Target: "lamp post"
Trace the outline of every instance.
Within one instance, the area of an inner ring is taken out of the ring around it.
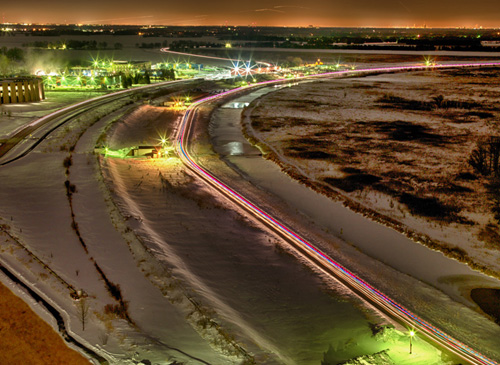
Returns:
[[[409,353],[412,354],[412,339],[415,334],[415,333],[412,329],[409,333],[410,339],[410,349]]]

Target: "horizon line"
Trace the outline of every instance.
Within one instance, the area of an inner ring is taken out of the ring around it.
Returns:
[[[5,22],[0,24],[0,26],[10,25],[25,26],[75,26],[79,27],[86,26],[119,26],[142,27],[150,28],[167,27],[194,27],[198,28],[207,27],[234,27],[257,28],[282,28],[327,29],[340,29],[344,28],[365,29],[369,28],[372,29],[425,29],[429,30],[436,29],[458,29],[481,30],[496,30],[500,29],[500,25],[496,27],[470,26],[428,26],[424,24],[423,26],[399,26],[369,26],[371,25],[361,26],[348,25],[342,26],[298,25],[257,25],[225,24],[209,24],[205,25],[193,24],[178,25],[174,24],[152,24],[108,23],[47,23]]]

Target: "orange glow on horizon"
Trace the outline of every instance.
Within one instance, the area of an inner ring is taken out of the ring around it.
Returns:
[[[405,28],[426,28],[430,29],[434,28],[449,29],[461,28],[476,29],[480,28],[487,29],[500,29],[500,22],[496,23],[460,22],[406,22],[378,21],[365,22],[359,21],[347,21],[343,19],[340,21],[333,20],[328,22],[321,21],[297,22],[269,22],[260,24],[256,22],[247,22],[243,21],[230,23],[226,22],[215,23],[211,22],[203,23],[186,22],[176,23],[154,23],[154,24],[142,22],[83,22],[80,20],[68,20],[64,21],[52,20],[47,20],[35,21],[33,20],[5,21],[6,24],[23,24],[31,26],[35,25],[39,26],[60,25],[70,24],[79,26],[90,25],[113,25],[150,26],[154,27],[159,26],[208,26],[206,27],[219,26],[250,27],[278,27],[301,28],[384,28],[404,29]]]

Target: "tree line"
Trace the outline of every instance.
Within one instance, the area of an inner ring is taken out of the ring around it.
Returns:
[[[106,42],[98,42],[94,40],[85,41],[79,40],[62,40],[54,42],[44,41],[36,41],[28,43],[24,43],[23,47],[39,48],[46,49],[64,49],[87,50],[103,50],[113,48],[111,49],[119,50],[123,48],[123,44],[118,42],[114,43],[112,47]]]
[[[21,67],[25,60],[25,54],[23,50],[17,47],[13,48],[1,47],[0,50],[0,76],[7,76],[13,73],[15,69]]]

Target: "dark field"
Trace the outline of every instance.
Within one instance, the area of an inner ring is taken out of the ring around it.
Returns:
[[[475,245],[493,249],[500,247],[500,243],[496,240],[500,218],[500,194],[496,188],[500,174],[500,163],[495,148],[500,133],[498,129],[500,89],[496,81],[500,73],[498,69],[462,69],[373,76],[303,84],[268,95],[252,111],[252,125],[257,138],[277,149],[287,165],[296,166],[320,183],[337,191],[389,217],[407,221],[408,216],[418,217],[422,223],[411,222],[418,231],[425,225],[447,227],[456,231],[465,230]]]

